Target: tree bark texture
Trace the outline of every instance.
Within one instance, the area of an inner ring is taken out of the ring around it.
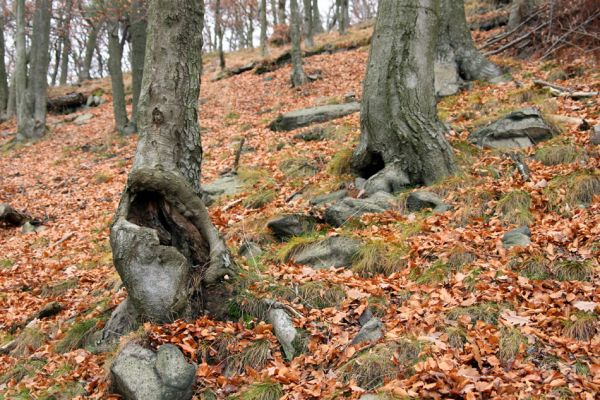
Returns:
[[[318,0],[312,0],[312,11],[313,15],[312,19],[313,27],[313,32],[316,34],[324,32],[324,30],[320,14]]]
[[[303,5],[304,3],[304,25],[305,45],[310,48],[314,46],[314,32],[313,21],[312,4],[312,0],[304,0]]]
[[[95,49],[100,28],[100,24],[98,23],[93,25],[90,25],[89,32],[86,43],[84,56],[79,75],[79,80],[83,81],[91,79],[90,72]]]
[[[236,277],[236,268],[222,239],[211,222],[206,208],[200,197],[200,177],[201,147],[197,112],[200,82],[203,14],[204,9],[202,0],[151,0],[149,5],[146,55],[145,64],[151,66],[145,70],[140,101],[140,137],[132,169],[111,230],[111,243],[115,265],[128,291],[129,300],[136,311],[144,319],[160,322],[168,322],[178,318],[195,316],[206,310],[219,315],[225,306],[229,286],[223,280]]]
[[[222,21],[222,17],[221,2],[220,0],[216,0],[215,5],[215,35],[218,42],[218,46],[219,64],[221,71],[225,70],[226,66],[226,63],[223,48],[223,41],[224,33]]]
[[[512,30],[516,28],[520,25],[523,20],[529,16],[531,12],[535,9],[536,4],[535,0],[513,0],[511,5],[511,9],[507,26],[507,30]]]
[[[260,43],[261,53],[262,57],[266,57],[269,53],[268,46],[267,30],[268,26],[267,15],[267,0],[261,0],[260,9]]]
[[[4,115],[6,113],[7,109],[9,93],[8,82],[8,78],[6,70],[5,59],[5,49],[4,26],[4,16],[0,14],[0,115]]]
[[[380,175],[388,180],[392,176],[388,191],[396,191],[402,186],[431,184],[453,173],[455,169],[452,151],[444,136],[445,127],[438,121],[434,91],[433,64],[435,48],[438,0],[381,0],[372,42],[364,85],[361,112],[361,137],[352,159],[352,165],[358,174],[368,179]]]
[[[278,7],[277,12],[278,24],[286,24],[286,15],[285,11],[286,5],[286,0],[278,0]]]
[[[111,18],[107,24],[109,59],[108,64],[111,81],[113,104],[113,110],[115,121],[115,129],[121,134],[125,134],[129,123],[126,107],[125,98],[125,91],[122,72],[122,48],[119,35],[119,21],[115,18]]]
[[[60,85],[66,85],[68,79],[69,61],[69,57],[71,52],[70,29],[71,22],[72,16],[72,10],[73,0],[66,0],[65,7],[65,12],[62,30],[61,34],[62,50],[60,68],[60,77],[59,81]]]
[[[292,73],[291,78],[292,86],[295,87],[299,86],[307,82],[307,78],[302,66],[301,38],[300,31],[300,15],[298,7],[298,0],[290,0],[290,19],[291,21],[290,32],[292,44],[291,54],[292,62]]]
[[[138,108],[144,70],[144,65],[146,42],[147,21],[146,18],[146,0],[132,0],[132,6],[130,30],[131,34],[131,57],[132,79],[132,119],[134,123],[137,123],[139,111]]]

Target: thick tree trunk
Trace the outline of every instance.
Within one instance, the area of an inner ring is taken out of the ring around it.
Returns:
[[[8,79],[5,62],[5,49],[4,26],[4,16],[0,14],[0,115],[2,116],[6,114],[9,96]]]
[[[486,59],[476,47],[472,39],[466,20],[464,5],[464,0],[440,0],[440,20],[438,34],[438,49],[436,62],[453,66],[455,66],[457,72],[460,77],[468,81],[475,80],[490,80],[501,76],[502,72],[498,66]]]
[[[26,89],[20,99],[18,116],[17,141],[41,138],[45,133],[47,90],[47,74],[49,63],[49,41],[51,10],[51,0],[36,0],[31,47],[31,65],[28,80],[26,77]],[[20,47],[19,53],[24,50],[24,42]],[[27,72],[20,69],[19,73]],[[17,40],[21,41],[18,36]]]
[[[301,41],[300,28],[300,15],[298,7],[298,0],[290,0],[290,32],[292,44],[291,54],[292,62],[292,73],[291,78],[292,86],[296,87],[306,83],[308,79],[305,74],[302,65]]]
[[[268,48],[267,27],[268,29],[267,12],[267,0],[261,0],[260,7],[260,41],[261,53],[262,57],[266,57],[269,53]]]
[[[225,58],[223,48],[223,42],[224,32],[222,24],[222,17],[221,2],[220,0],[216,0],[215,5],[215,35],[218,41],[218,46],[219,64],[221,71],[225,71],[226,65]]]
[[[61,56],[60,73],[60,79],[59,81],[60,85],[66,85],[68,79],[69,57],[71,52],[70,29],[71,22],[72,16],[72,0],[66,0],[65,8],[66,10],[64,19],[63,24],[63,31],[61,32],[62,52]]]
[[[313,33],[316,34],[324,32],[324,30],[323,26],[319,9],[319,0],[312,0],[312,11],[313,15],[312,17]]]
[[[83,81],[91,79],[91,75],[90,74],[93,57],[97,42],[98,35],[100,28],[100,23],[93,24],[95,25],[90,24],[90,28],[85,47],[85,51],[83,61],[80,69],[79,76],[79,80]]]
[[[135,126],[139,116],[138,106],[141,89],[144,70],[144,65],[146,42],[146,33],[147,29],[146,10],[145,0],[133,0],[132,4],[131,23],[130,27],[131,37],[131,57],[132,79],[132,102],[133,106],[132,115],[132,120]]]
[[[278,0],[278,6],[277,13],[278,23],[281,24],[286,24],[286,15],[285,11],[286,5],[286,0]]]
[[[206,208],[200,197],[200,175],[201,149],[197,110],[200,81],[203,13],[203,2],[199,0],[151,0],[148,15],[148,30],[146,56],[146,65],[152,65],[144,75],[140,105],[140,137],[132,169],[111,230],[111,242],[115,265],[128,291],[129,301],[142,318],[158,322],[168,322],[178,318],[195,316],[207,310],[219,314],[226,306],[228,288],[223,279],[235,278],[236,268],[222,239],[211,222]]]
[[[353,168],[363,177],[370,178],[373,187],[392,192],[409,185],[432,184],[453,173],[455,169],[452,151],[444,136],[445,128],[437,119],[436,102],[434,93],[433,64],[435,49],[438,0],[381,0],[370,52],[366,76],[364,81],[363,98],[361,112],[361,137],[352,159]]]
[[[314,34],[313,19],[312,4],[312,0],[304,0],[304,23],[305,45],[309,48],[314,47]]]
[[[122,49],[119,36],[119,21],[113,18],[109,20],[107,28],[108,38],[108,45],[109,57],[108,64],[111,81],[113,104],[113,108],[116,130],[121,134],[129,133],[128,130],[129,122],[126,109],[125,96],[125,92],[122,73]]]

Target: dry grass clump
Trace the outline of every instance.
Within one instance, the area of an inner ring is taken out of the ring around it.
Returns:
[[[598,331],[598,316],[592,312],[585,312],[581,311],[574,314],[565,322],[564,327],[563,334],[574,339],[584,341],[589,341]]]
[[[397,342],[381,344],[358,353],[349,361],[342,366],[338,371],[341,380],[346,383],[354,382],[359,386],[367,390],[372,390],[384,385],[386,381],[390,380],[395,378],[403,372],[408,372],[419,360],[419,355],[422,349],[422,345],[418,341],[403,339]]]
[[[322,236],[314,232],[310,232],[305,235],[301,236],[295,236],[290,239],[283,245],[278,250],[275,258],[279,261],[283,262],[287,262],[291,260],[294,256],[306,248],[306,247],[315,243],[322,239]]]
[[[97,319],[89,319],[73,323],[63,338],[54,346],[54,350],[59,353],[65,353],[84,346],[88,340],[96,330],[98,321]]]
[[[550,166],[575,162],[582,154],[581,150],[576,145],[570,144],[561,144],[563,145],[546,146],[538,149],[535,154],[535,159],[545,165]]]
[[[512,259],[509,264],[511,268],[516,271],[521,275],[532,280],[542,280],[549,279],[552,275],[550,267],[550,262],[541,254],[537,254],[526,258],[524,261],[517,258]]]
[[[463,194],[463,204],[458,210],[455,221],[457,226],[463,227],[477,220],[482,220],[486,215],[488,208],[488,203],[494,199],[494,192],[487,190],[480,191],[476,190],[470,190]]]
[[[488,324],[497,324],[499,315],[502,309],[502,307],[497,303],[491,302],[487,302],[471,306],[457,307],[450,311],[447,317],[452,320],[456,320],[465,315],[471,318],[471,323],[475,323],[477,321],[481,321]]]
[[[351,162],[353,151],[349,148],[341,150],[334,155],[328,165],[327,169],[330,174],[338,176],[347,175],[352,173]]]
[[[271,357],[270,344],[268,340],[262,339],[256,341],[245,348],[237,358],[235,364],[239,365],[239,370],[242,372],[248,367],[258,371],[265,367],[269,358]]]
[[[553,263],[552,271],[557,280],[566,281],[589,281],[593,273],[592,260],[577,261],[579,260],[563,260]]]
[[[423,269],[419,268],[415,268],[411,270],[410,277],[415,283],[420,284],[436,284],[446,282],[448,282],[450,278],[453,269],[451,268],[449,264],[440,260],[438,260]]]
[[[499,358],[502,363],[506,365],[512,362],[516,357],[521,350],[521,346],[527,343],[526,339],[522,333],[516,328],[511,328],[505,327],[500,330]]]
[[[497,211],[499,215],[505,222],[510,224],[525,225],[529,224],[533,218],[530,209],[532,204],[531,197],[528,193],[522,190],[513,190],[503,196],[498,202],[497,207]]]
[[[474,254],[464,247],[462,246],[456,246],[450,250],[448,259],[447,263],[450,268],[456,269],[460,269],[469,264],[475,261],[477,258]]]
[[[405,247],[389,244],[382,240],[372,240],[363,244],[355,256],[352,270],[361,277],[371,277],[378,274],[382,274],[387,276],[406,267],[407,261],[405,257],[407,253]]]
[[[549,204],[549,208],[556,211],[562,208],[571,209],[580,206],[588,206],[593,201],[593,197],[600,194],[600,173],[596,171],[590,171],[582,170],[563,176],[556,177],[550,181],[545,191],[546,196]]]
[[[246,208],[251,209],[259,209],[265,206],[274,200],[277,196],[276,191],[269,186],[264,186],[259,188],[258,188],[251,194],[242,201],[242,203]]]
[[[445,332],[448,337],[448,342],[450,346],[456,349],[462,349],[467,341],[467,336],[466,332],[463,328],[456,326],[450,326],[446,328]]]
[[[282,161],[278,168],[284,173],[286,177],[291,178],[296,178],[312,176],[318,172],[318,168],[314,164],[313,162],[307,159],[299,158],[293,158]]]
[[[41,347],[44,343],[46,338],[43,332],[35,327],[31,326],[25,328],[19,335],[16,339],[16,344],[12,350],[11,349],[10,355],[18,358],[27,356],[33,353]]]
[[[33,376],[37,371],[41,369],[46,365],[47,361],[40,359],[33,359],[29,360],[26,360],[15,365],[0,376],[0,386],[10,382],[14,380],[15,383],[19,383],[21,380],[27,376]]]
[[[265,381],[263,382],[259,382],[253,383],[244,389],[241,393],[237,395],[232,397],[232,399],[239,400],[279,400],[284,394],[283,390],[280,383],[269,381]]]
[[[309,308],[324,309],[324,308],[337,307],[344,301],[346,294],[342,286],[333,284],[329,285],[323,282],[318,282],[314,281],[302,284],[298,286],[296,292],[302,303]]]
[[[264,300],[245,288],[244,290],[240,291],[230,303],[228,313],[231,318],[235,320],[244,319],[242,320],[257,318],[263,320],[265,319],[268,310],[268,306]]]

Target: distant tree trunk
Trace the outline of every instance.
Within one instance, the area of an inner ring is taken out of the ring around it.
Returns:
[[[312,11],[313,15],[312,20],[313,29],[313,33],[316,34],[324,32],[324,30],[319,9],[319,0],[312,0]]]
[[[17,141],[41,138],[45,133],[47,89],[47,75],[49,63],[49,41],[51,10],[51,0],[36,0],[31,42],[31,64],[28,78],[24,60],[26,56],[24,32],[20,32],[21,28],[17,26],[17,51],[19,60],[17,91],[21,89],[22,93],[17,100],[18,111],[17,116]],[[17,25],[24,25],[24,18],[21,14],[23,5],[20,0],[17,3]]]
[[[278,23],[277,1],[278,0],[271,0],[271,9],[273,21],[273,25],[277,25]]]
[[[104,59],[102,55],[102,52],[98,43],[95,49],[95,50],[98,66],[99,77],[103,79],[105,67],[104,64]]]
[[[138,105],[142,84],[144,69],[144,64],[146,44],[146,33],[147,29],[146,8],[145,0],[132,0],[132,6],[130,30],[131,34],[131,57],[132,79],[132,102],[133,106],[132,115],[132,120],[135,126],[138,119]]]
[[[114,17],[109,20],[107,27],[108,39],[108,51],[109,55],[108,66],[111,80],[113,103],[113,108],[116,130],[121,134],[129,133],[127,130],[129,123],[126,109],[125,96],[125,91],[122,72],[122,48],[119,36],[119,21]]]
[[[220,317],[225,314],[230,286],[225,278],[235,278],[237,270],[225,245],[211,221],[200,195],[201,140],[197,114],[201,67],[203,4],[202,0],[151,0],[148,15],[148,38],[145,64],[154,66],[145,72],[140,103],[140,137],[132,169],[111,229],[110,239],[115,266],[128,292],[128,301],[143,319],[159,323],[187,317],[194,317],[206,311]]]
[[[312,0],[304,0],[304,15],[305,45],[310,48],[314,46],[314,34],[313,21],[312,4]]]
[[[5,115],[7,110],[9,94],[8,82],[8,78],[6,70],[5,59],[5,49],[4,26],[4,16],[0,14],[0,115]]]
[[[65,7],[66,10],[64,15],[63,30],[61,33],[62,51],[61,58],[60,77],[59,81],[60,85],[66,85],[68,79],[69,57],[71,50],[70,29],[72,14],[72,0],[66,0]]]
[[[90,74],[93,57],[97,42],[97,40],[101,24],[99,23],[92,24],[89,20],[88,23],[90,26],[89,32],[86,43],[85,48],[84,58],[80,69],[79,78],[80,81],[83,81],[91,79],[91,75]]]
[[[8,101],[6,115],[9,119],[15,116],[17,111],[16,100],[16,86],[15,73],[13,72],[10,83],[8,93]]]
[[[247,20],[248,22],[247,27],[246,44],[247,48],[252,49],[254,48],[253,37],[254,39],[254,12],[253,14],[254,9],[250,8],[247,14]]]
[[[286,24],[286,15],[285,11],[286,5],[286,0],[278,0],[278,8],[277,13],[278,23],[281,24]]]
[[[438,119],[434,91],[433,66],[435,51],[438,0],[381,0],[372,42],[364,85],[361,113],[361,137],[352,159],[352,166],[362,177],[385,180],[377,183],[390,191],[396,191],[402,186],[432,184],[453,173],[455,169],[452,151],[444,136],[446,129]]]
[[[349,0],[337,0],[337,6],[338,14],[337,18],[339,26],[339,32],[342,36],[347,33],[347,29],[349,25]]]
[[[472,39],[466,20],[464,5],[464,0],[440,0],[441,7],[440,12],[440,20],[438,34],[438,60],[455,64],[459,75],[466,80],[489,80],[501,76],[503,72],[495,64],[486,59],[476,47]]]
[[[56,86],[58,80],[58,76],[60,68],[61,61],[62,47],[62,43],[60,39],[59,37],[59,39],[55,41],[53,48],[54,48],[54,68],[51,77],[51,84],[52,86]]]
[[[307,78],[304,72],[302,65],[301,40],[300,29],[300,15],[298,7],[298,0],[290,0],[290,32],[292,44],[291,56],[292,58],[292,74],[291,78],[292,86],[295,87],[299,86],[307,82]]]
[[[221,12],[222,14],[221,5],[221,0],[216,0],[215,5],[215,35],[218,41],[218,46],[219,64],[221,71],[225,70],[226,66],[225,58],[223,48],[223,44],[224,30],[222,25],[222,21]]]
[[[521,24],[521,23],[535,8],[535,0],[513,0],[511,6],[511,11],[509,16],[509,20],[507,25],[507,29],[510,30],[514,29]]]
[[[16,58],[14,74],[14,82],[13,86],[15,95],[15,99],[17,122],[17,126],[21,126],[25,123],[24,119],[27,114],[31,114],[31,110],[22,110],[24,103],[23,99],[27,88],[27,56],[26,47],[25,24],[25,0],[16,0],[16,11],[15,15],[16,31],[15,44]]]
[[[266,57],[269,53],[268,49],[267,36],[268,21],[267,20],[267,0],[261,0],[260,9],[260,29],[261,27],[260,36],[260,41],[261,53],[262,57]]]

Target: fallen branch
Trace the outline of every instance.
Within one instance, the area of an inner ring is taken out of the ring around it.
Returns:
[[[509,156],[515,165],[516,168],[523,178],[524,181],[529,181],[530,178],[529,171],[528,167],[523,159],[523,155],[520,153],[510,153]]]
[[[593,92],[575,91],[572,89],[545,81],[541,80],[534,80],[533,82],[535,86],[543,87],[550,89],[551,94],[557,97],[569,97],[576,100],[583,98],[590,98],[598,96],[600,94],[597,91]]]
[[[495,50],[489,51],[483,54],[486,56],[490,56],[493,55],[498,54],[509,48],[526,39],[534,33],[540,30],[545,27],[548,23],[549,22],[544,22],[534,29],[530,31],[508,43]]]
[[[235,157],[233,168],[233,172],[236,173],[239,167],[240,158],[242,153],[243,149],[246,139],[246,137],[242,137],[241,141],[240,139],[239,147],[236,152]]]

